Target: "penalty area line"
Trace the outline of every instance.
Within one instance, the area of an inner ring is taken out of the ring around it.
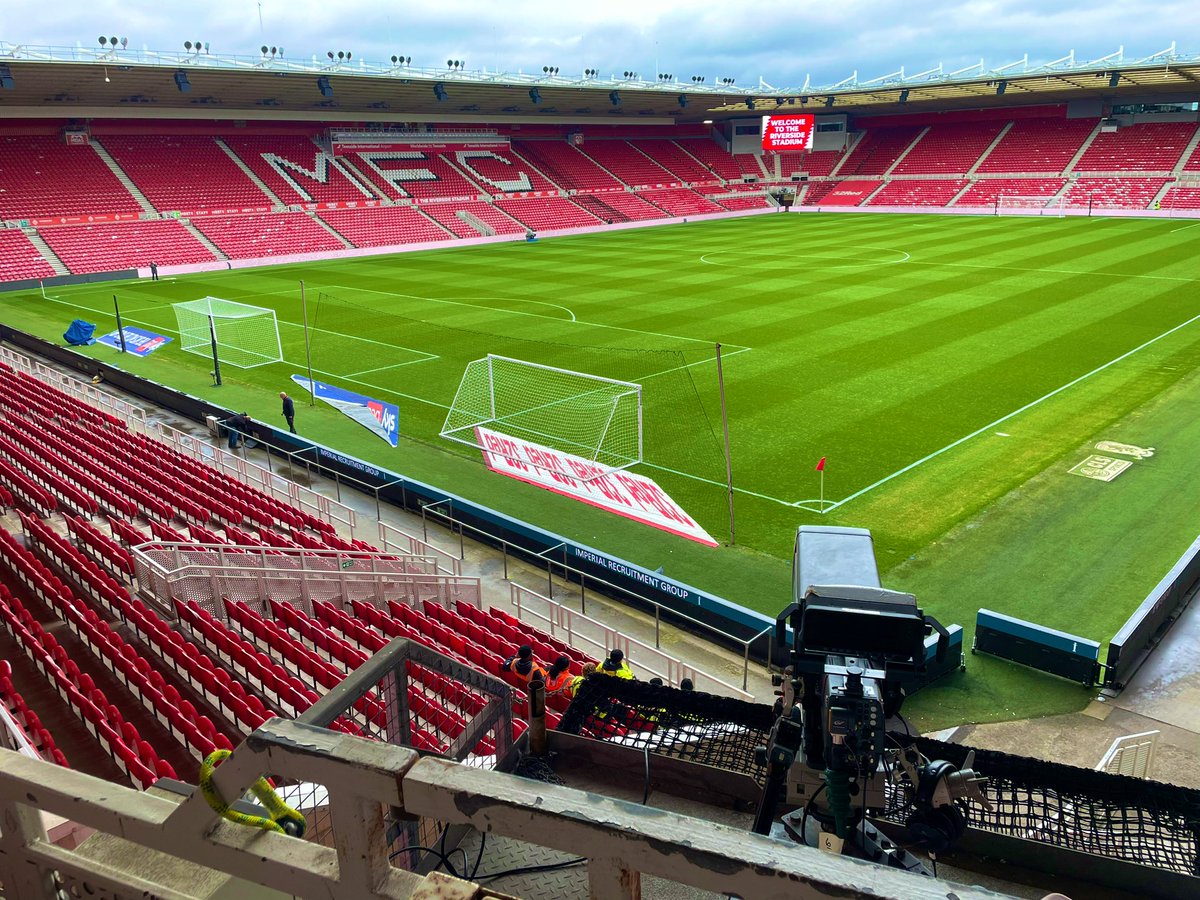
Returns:
[[[829,504],[823,512],[828,512],[854,500],[904,474],[1021,414],[1051,398],[1075,386],[1193,323],[1200,321],[1200,313],[1111,360],[1009,413],[995,420],[883,478],[843,499]],[[798,501],[790,505],[797,506],[807,501]]]

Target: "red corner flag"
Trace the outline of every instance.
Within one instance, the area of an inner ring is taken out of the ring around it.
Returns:
[[[826,462],[826,457],[822,457],[819,461],[816,466],[816,471],[822,472],[825,470]]]

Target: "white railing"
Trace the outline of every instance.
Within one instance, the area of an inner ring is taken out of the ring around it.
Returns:
[[[456,576],[462,574],[462,559],[433,545],[426,541],[388,523],[378,520],[378,545],[381,550],[388,553],[399,553],[432,557],[437,560],[438,571]]]
[[[129,423],[132,430],[146,432],[146,415],[143,409],[123,399],[101,390],[93,385],[30,358],[5,347],[0,347],[0,360],[14,369],[38,380],[47,385],[106,412]]]
[[[381,606],[390,600],[417,606],[427,599],[449,607],[459,600],[481,608],[482,590],[479,578],[439,574],[433,557],[416,557],[388,560],[377,554],[307,551],[280,548],[246,553],[235,547],[220,545],[149,543],[133,548],[135,570],[142,595],[164,609],[171,609],[175,600],[198,603],[210,612],[216,612],[223,601],[239,601],[264,610],[271,599],[286,602],[310,612],[314,601],[332,601],[345,608],[355,599]]]
[[[753,701],[752,694],[683,662],[657,648],[622,633],[617,629],[552,600],[537,592],[510,582],[510,597],[518,619],[528,622],[570,645],[601,660],[613,649],[620,649],[635,670],[650,677],[661,677],[667,685],[678,686],[683,678],[691,679],[696,689]]]
[[[178,452],[214,468],[223,473],[282,502],[290,504],[346,533],[353,537],[357,526],[357,513],[352,507],[303,486],[277,474],[209,441],[181,431],[163,423],[151,423],[151,436]]]

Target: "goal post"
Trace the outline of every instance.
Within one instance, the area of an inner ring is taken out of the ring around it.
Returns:
[[[198,300],[171,304],[175,313],[181,346],[184,351],[208,357],[212,355],[214,335],[220,362],[241,368],[249,368],[282,361],[282,352],[275,310],[209,296]]]
[[[467,365],[440,434],[444,438],[484,450],[476,428],[484,427],[588,460],[607,472],[627,468],[642,461],[642,385],[498,355],[491,354]]]
[[[1065,216],[1065,195],[1058,195],[1029,196],[1013,195],[997,195],[995,207],[997,215],[1032,215]]]

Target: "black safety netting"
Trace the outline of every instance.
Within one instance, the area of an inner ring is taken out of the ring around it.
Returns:
[[[1200,790],[987,750],[975,750],[974,770],[988,779],[983,791],[991,809],[976,801],[961,801],[969,827],[1093,855],[1132,862],[1191,876],[1200,875]],[[560,730],[750,775],[761,782],[765,773],[756,760],[755,750],[766,745],[776,717],[771,706],[609,677],[594,676],[585,680],[558,726]],[[929,760],[945,760],[961,768],[973,748],[895,733],[892,746],[914,744]],[[904,824],[914,810],[911,789],[889,783],[882,818]]]
[[[755,749],[765,746],[775,717],[770,706],[693,691],[686,691],[642,682],[597,675],[585,679],[558,726],[559,731],[602,739],[637,749],[648,749],[656,753],[738,772],[762,780],[763,768],[755,759]]]
[[[989,780],[983,792],[992,810],[975,801],[969,804],[968,823],[973,827],[1090,854],[1137,863],[1192,876],[1200,875],[1200,791],[1145,779],[1118,775],[989,750],[975,750],[974,769]],[[943,759],[961,767],[972,748],[916,737],[917,748],[930,759]],[[903,791],[890,792],[884,817],[902,823],[911,810]],[[897,734],[894,738],[907,744],[914,739]]]

